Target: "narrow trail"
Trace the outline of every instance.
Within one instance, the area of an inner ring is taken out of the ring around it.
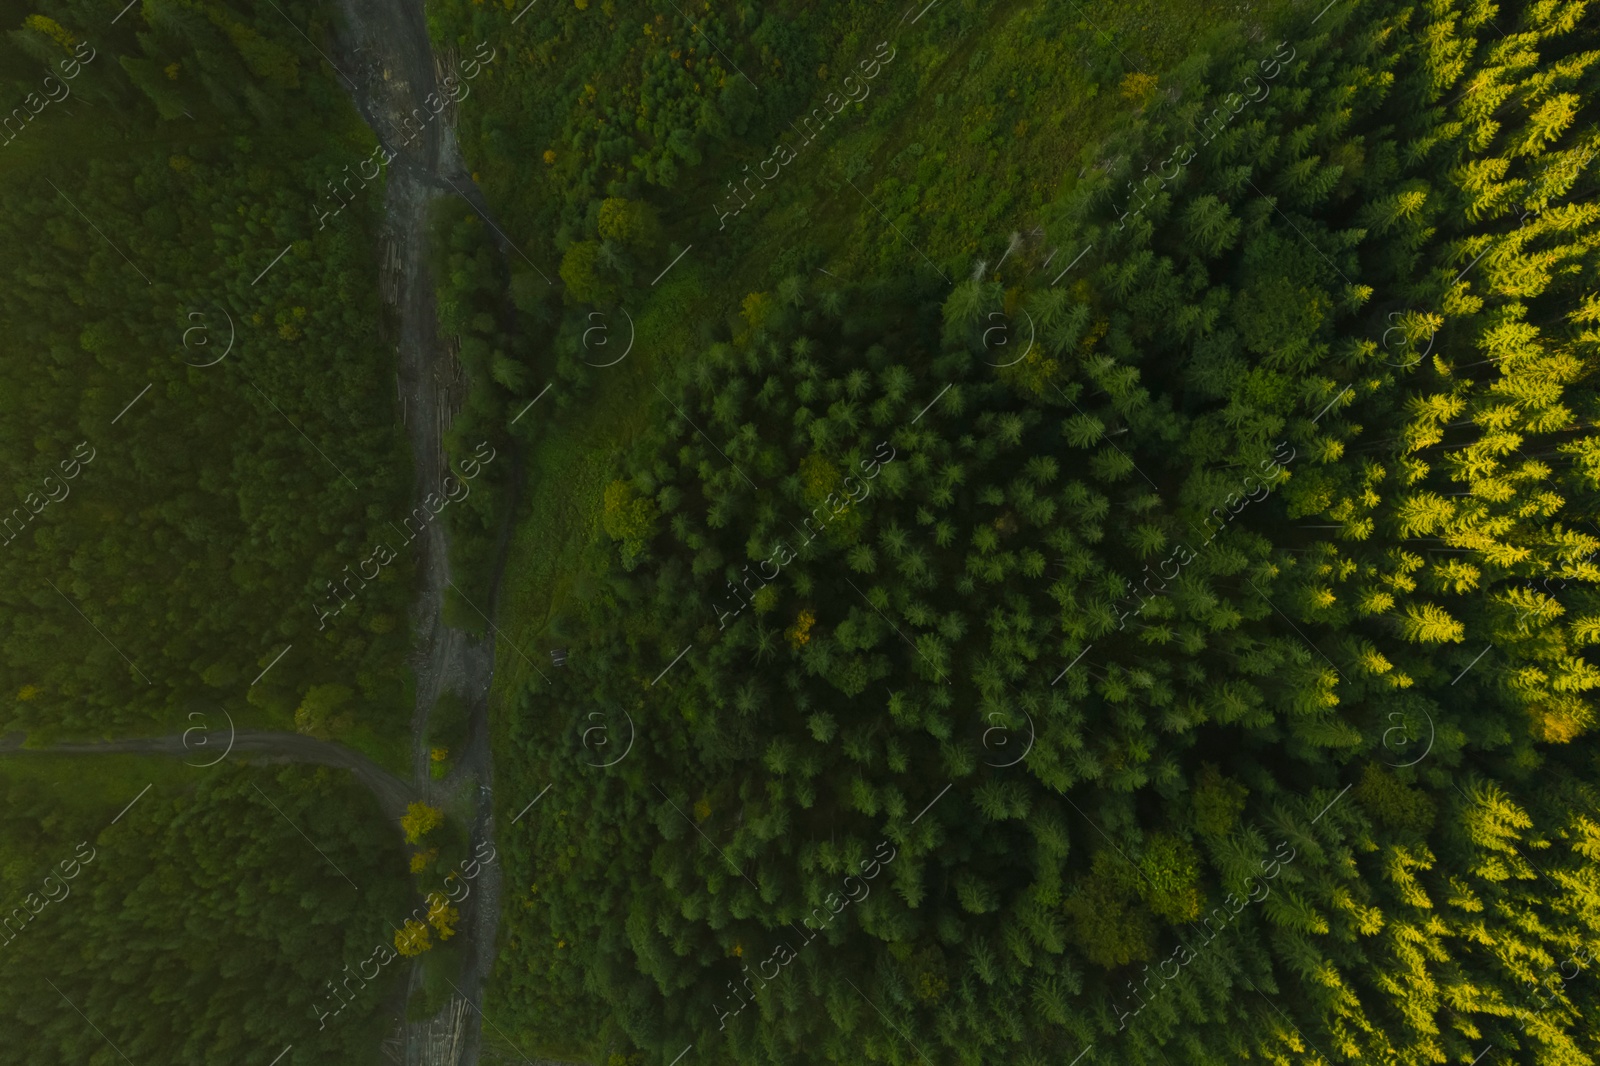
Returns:
[[[189,733],[150,738],[133,738],[108,741],[59,743],[36,748],[20,748],[20,737],[0,745],[0,754],[130,754],[163,755],[210,761],[215,753],[265,756],[259,760],[317,764],[350,770],[378,799],[385,816],[396,820],[404,814],[407,804],[421,798],[411,783],[398,778],[362,754],[344,746],[296,733],[272,731],[239,731],[230,738],[226,731],[212,731],[197,737]]]

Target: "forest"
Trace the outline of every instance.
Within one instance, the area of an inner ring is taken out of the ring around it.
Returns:
[[[411,559],[387,569],[354,610],[321,627],[317,609],[381,533],[402,516],[410,469],[392,391],[372,386],[390,372],[377,291],[379,189],[351,197],[348,211],[326,218],[335,182],[372,153],[373,138],[313,46],[271,8],[153,0],[115,23],[101,8],[71,0],[42,14],[13,10],[4,44],[7,96],[24,102],[37,92],[71,93],[32,115],[0,152],[7,207],[0,220],[8,283],[0,288],[0,318],[8,324],[0,367],[0,456],[16,494],[3,513],[0,666],[8,701],[7,725],[40,738],[182,731],[192,710],[287,729],[314,687],[338,685],[352,697],[349,738],[377,754],[404,693],[405,615]],[[313,26],[313,8],[289,6]]]
[[[102,757],[90,789],[66,790],[71,757],[32,756],[7,766],[0,843],[0,885],[5,889],[5,924],[0,925],[0,983],[5,990],[7,1033],[0,1062],[122,1061],[210,1062],[224,1060],[267,1064],[290,1044],[289,1063],[374,1062],[398,992],[394,969],[369,985],[363,964],[411,909],[399,842],[362,789],[326,770],[293,768],[264,772],[226,766],[202,774],[162,760]],[[346,1005],[350,1008],[331,1018],[325,1003]]]
[[[314,5],[156,1],[125,7],[55,2],[5,5],[0,81],[7,98],[1,141],[0,460],[15,498],[0,507],[0,683],[6,699],[0,761],[0,994],[5,1062],[373,1064],[407,1001],[405,967],[370,965],[421,899],[395,824],[349,772],[319,766],[245,766],[234,737],[252,727],[340,740],[392,765],[406,758],[408,609],[415,558],[397,559],[343,616],[320,628],[316,607],[408,504],[411,461],[399,421],[378,281],[381,184],[329,211],[376,141],[302,25],[323,39],[331,13]],[[67,741],[181,736],[180,757],[17,752]]]
[[[1133,106],[1075,178],[992,258],[951,256],[843,278],[795,265],[700,334],[601,483],[589,572],[567,579],[541,631],[568,645],[564,667],[505,692],[502,756],[551,797],[506,854],[523,899],[509,908],[491,1015],[534,1047],[595,1061],[847,1062],[1470,1062],[1589,1063],[1599,1054],[1591,963],[1600,943],[1593,645],[1599,641],[1596,412],[1596,33],[1582,4],[1374,3],[1288,13],[1266,31],[1214,36],[1160,80],[1128,71],[1115,90]],[[562,260],[562,300],[583,313],[629,302],[572,264]]]
[[[1,0],[0,457],[15,498],[0,509],[0,991],[3,1062],[678,1066],[1176,1064],[1583,1066],[1600,1060],[1600,669],[1587,661],[1600,639],[1600,30],[1585,0],[1209,0],[987,4],[464,0]]]

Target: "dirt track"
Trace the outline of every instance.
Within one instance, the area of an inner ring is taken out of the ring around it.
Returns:
[[[437,333],[433,282],[427,264],[427,222],[431,202],[437,197],[460,195],[487,219],[486,203],[462,164],[452,135],[453,106],[446,104],[438,85],[448,74],[469,85],[470,58],[445,57],[452,69],[440,70],[428,40],[422,0],[338,0],[343,19],[332,54],[357,107],[393,159],[387,168],[383,235],[396,276],[385,294],[398,319],[398,378],[415,468],[413,500],[438,490],[444,476],[442,430],[465,398],[459,370]],[[417,703],[413,713],[413,778],[419,791],[442,802],[465,793],[470,797],[472,846],[493,837],[492,768],[488,739],[487,699],[494,666],[493,640],[475,640],[443,623],[443,604],[451,576],[443,525],[429,522],[421,548],[421,585],[412,616]],[[476,1066],[480,1047],[482,990],[493,961],[500,900],[500,864],[486,866],[463,916],[464,971],[457,987],[472,1005],[466,1012],[446,1007],[435,1020],[405,1025],[403,1061],[409,1066]],[[440,784],[429,779],[426,719],[440,692],[459,692],[471,712],[470,740],[449,780]],[[489,602],[475,605],[493,616],[493,596]],[[401,125],[411,115],[412,132]],[[430,94],[443,113],[429,106]]]
[[[457,366],[437,334],[433,281],[427,264],[427,224],[431,201],[442,195],[463,195],[482,213],[485,203],[462,165],[453,138],[450,106],[437,115],[427,99],[443,104],[434,57],[427,37],[422,0],[339,0],[343,20],[332,53],[356,106],[393,160],[387,165],[383,237],[395,275],[385,296],[398,319],[397,351],[399,387],[415,468],[414,501],[439,490],[444,476],[442,430],[465,397]],[[487,725],[487,697],[493,670],[493,641],[479,641],[443,623],[443,603],[451,579],[444,526],[430,522],[420,543],[422,580],[412,615],[417,702],[412,715],[413,777],[418,791],[442,802],[467,790],[472,802],[471,846],[493,839],[493,808],[486,788],[493,784]],[[493,962],[500,897],[500,865],[487,865],[463,914],[464,971],[457,987],[472,1005],[466,1012],[446,1006],[434,1020],[404,1025],[405,1066],[475,1066],[480,1046],[482,988]],[[429,778],[426,717],[441,692],[459,692],[471,711],[470,740],[445,788]],[[415,116],[411,133],[401,125],[408,116]],[[420,969],[413,968],[413,988],[420,979]],[[492,614],[493,603],[477,605]]]
[[[162,737],[56,744],[37,749],[26,749],[11,745],[0,746],[0,751],[51,754],[154,754],[184,757],[199,766],[223,755],[263,755],[270,760],[317,764],[349,769],[376,796],[386,817],[397,820],[419,795],[410,783],[399,779],[363,755],[341,745],[298,734],[269,731],[239,731],[232,739],[231,748],[227,732],[217,731],[204,734],[176,734]]]

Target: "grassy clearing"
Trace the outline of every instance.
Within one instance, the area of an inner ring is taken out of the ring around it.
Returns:
[[[502,583],[498,627],[517,649],[499,648],[491,708],[508,692],[516,692],[540,671],[551,669],[548,653],[561,639],[549,627],[557,608],[569,594],[574,576],[589,571],[583,560],[599,533],[600,499],[615,470],[616,460],[645,426],[659,397],[655,387],[668,380],[675,361],[691,351],[698,332],[693,326],[705,316],[707,277],[713,268],[686,258],[669,275],[635,322],[637,332],[633,349],[623,362],[597,372],[593,391],[576,409],[552,418],[528,456],[524,502],[512,541]]]
[[[407,729],[384,733],[366,724],[360,724],[348,734],[337,738],[339,742],[363,754],[394,775],[403,779],[409,779],[411,771],[411,738]],[[411,690],[412,682],[408,675],[406,689]]]

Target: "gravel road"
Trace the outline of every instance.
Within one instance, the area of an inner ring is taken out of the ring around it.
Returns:
[[[356,106],[393,160],[387,168],[383,238],[393,249],[385,257],[396,274],[384,295],[398,313],[398,377],[415,467],[414,500],[439,490],[444,475],[442,430],[465,397],[457,366],[438,335],[433,286],[426,257],[428,207],[436,196],[461,195],[488,221],[486,203],[463,166],[453,135],[451,106],[436,115],[428,100],[443,104],[439,84],[446,73],[462,79],[462,67],[441,72],[427,37],[423,0],[338,0],[342,19],[332,53]],[[429,523],[421,543],[421,587],[412,614],[417,701],[413,714],[413,777],[419,792],[445,800],[466,792],[474,809],[471,819],[472,846],[493,839],[494,820],[487,703],[494,662],[494,640],[476,640],[443,624],[443,603],[451,579],[445,533],[441,523]],[[499,862],[485,867],[472,896],[463,904],[464,969],[457,987],[472,1009],[445,1008],[435,1019],[405,1025],[403,1061],[408,1066],[476,1066],[482,1038],[480,1008],[484,984],[493,963],[501,894]],[[426,719],[440,692],[455,691],[467,701],[471,715],[470,740],[449,780],[441,785],[429,779]],[[422,131],[406,133],[401,124],[409,115]],[[476,605],[493,616],[493,595],[489,603]],[[413,968],[413,987],[420,978],[420,968]]]

